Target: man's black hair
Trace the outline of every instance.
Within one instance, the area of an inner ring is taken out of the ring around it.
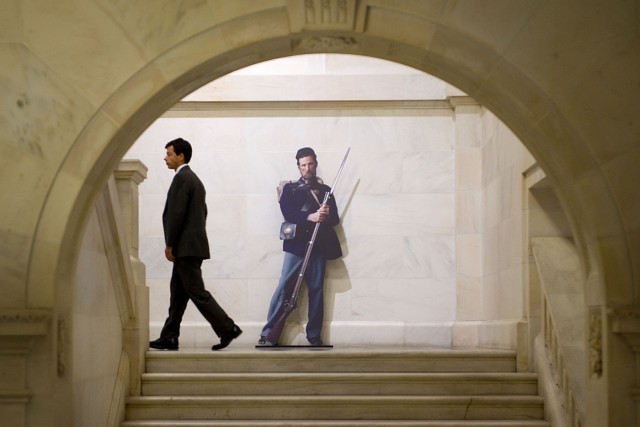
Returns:
[[[296,158],[299,164],[299,159],[310,156],[312,156],[317,163],[317,157],[313,149],[309,147],[306,147],[299,149],[296,154]]]
[[[189,163],[192,156],[192,148],[189,142],[182,138],[178,138],[171,141],[166,144],[165,148],[168,148],[169,146],[173,146],[174,151],[177,155],[184,154],[185,163]]]

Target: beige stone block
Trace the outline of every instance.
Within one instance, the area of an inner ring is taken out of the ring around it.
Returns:
[[[460,191],[456,191],[456,229],[459,234],[477,234],[482,232],[481,226],[483,216],[482,193],[474,190],[464,190]]]
[[[478,347],[479,340],[478,337],[478,322],[455,322],[452,328],[452,347],[457,348],[473,348]]]
[[[483,319],[484,312],[484,308],[482,303],[483,299],[483,291],[481,278],[475,277],[456,276],[456,320],[461,321],[479,321]]]
[[[505,252],[501,246],[499,231],[499,227],[488,229],[482,236],[483,252],[482,263],[483,272],[485,275],[497,273],[500,269],[503,262],[502,256]]]
[[[455,109],[455,128],[456,150],[480,148],[483,143],[483,139],[487,137],[482,133],[482,123],[483,123],[479,114],[481,110],[480,106],[476,105],[471,106],[457,106]]]
[[[479,191],[482,187],[482,152],[478,149],[473,148],[473,149],[460,148],[456,149],[455,158],[456,187],[458,191],[470,190]]]
[[[507,349],[515,349],[517,345],[517,336],[518,320],[503,320],[505,321],[485,322],[478,325],[478,343],[480,347]]]
[[[456,237],[456,248],[457,274],[470,277],[480,277],[483,275],[482,266],[483,252],[482,237],[478,235],[466,235],[458,234]]]

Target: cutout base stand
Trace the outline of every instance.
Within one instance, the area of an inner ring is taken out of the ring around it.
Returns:
[[[257,345],[254,347],[261,350],[282,349],[302,348],[317,349],[330,349],[334,347],[331,345],[312,345]]]

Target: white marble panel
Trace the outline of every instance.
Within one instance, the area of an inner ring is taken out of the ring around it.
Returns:
[[[255,117],[247,118],[246,130],[247,134],[247,144],[249,149],[286,153],[286,161],[281,163],[287,167],[296,165],[295,154],[298,148],[305,146],[313,147],[317,154],[321,166],[324,158],[319,154],[325,151],[332,151],[348,145],[351,138],[350,130],[353,125],[353,118],[348,117],[348,111],[334,110],[328,110],[315,114],[309,111],[303,111],[297,112],[293,111],[267,117]]]
[[[246,227],[246,231],[249,236],[256,235],[263,235],[279,241],[279,231],[281,223],[284,219],[280,210],[275,187],[272,195],[246,195],[246,219],[247,223]]]
[[[268,309],[273,294],[277,286],[279,277],[279,271],[277,277],[261,279],[248,279],[248,296],[247,294],[248,301],[247,305],[248,309],[247,316],[242,320],[253,322],[257,322],[263,325],[267,318]]]
[[[385,134],[391,133],[386,137],[398,138],[397,145],[399,150],[407,152],[430,151],[446,151],[453,150],[455,146],[455,141],[454,124],[451,111],[446,109],[431,109],[427,110],[409,110],[404,114],[394,116],[393,121],[387,124],[388,130]]]
[[[408,236],[404,238],[405,242],[403,260],[403,273],[402,277],[410,278],[431,277],[443,277],[448,278],[455,277],[456,271],[455,239],[451,236]]]
[[[166,201],[166,195],[164,195],[143,192],[145,193],[139,195],[139,208],[140,228],[141,238],[152,237],[163,237],[164,235],[162,219],[162,215]]]
[[[404,341],[404,322],[359,322],[352,321],[348,322],[334,322],[328,327],[323,328],[323,339],[335,345],[364,346],[374,345],[382,343],[393,346],[402,346]]]
[[[366,281],[353,280],[353,318],[358,320],[377,321],[399,321],[416,322],[453,320],[455,316],[455,279],[445,278],[432,278],[428,279],[374,279]]]
[[[334,345],[359,346],[412,346],[416,345],[430,347],[450,348],[452,339],[452,327],[451,322],[410,323],[402,322],[359,322],[355,321],[339,322],[334,322],[324,327],[323,334],[323,340]]]
[[[146,267],[146,274],[147,280],[154,279],[166,278],[171,276],[172,264],[165,257],[164,252],[165,246],[164,236],[142,236],[140,239],[140,248],[139,257]]]
[[[149,317],[151,323],[157,323],[161,326],[164,322],[168,313],[170,290],[170,278],[151,279],[147,278],[147,285],[149,289]]]
[[[248,161],[247,154],[242,152],[219,152],[214,156],[193,158],[190,163],[190,167],[199,177],[205,186],[209,195],[214,194],[244,194],[248,192],[253,188],[249,186],[250,180],[247,174],[243,174],[237,173],[241,170],[248,170],[254,172],[251,168],[255,164],[247,165]]]
[[[402,191],[403,172],[402,168],[403,162],[403,158],[402,154],[394,152],[357,152],[352,150],[346,164],[339,186],[336,191],[341,190],[342,193],[351,186],[349,183],[357,181],[357,195],[378,195],[397,194]],[[328,185],[332,185],[331,181]]]
[[[454,191],[455,187],[454,151],[431,151],[405,154],[403,161],[402,174],[402,193],[449,193]]]
[[[453,232],[455,223],[454,214],[454,205],[455,199],[453,194],[420,194],[416,195],[398,195],[362,196],[353,201],[353,205],[350,212],[353,224],[351,230],[354,235],[395,235],[436,234],[449,234]]]
[[[371,235],[369,236],[350,236],[348,239],[349,251],[348,255],[343,257],[343,260],[350,277],[353,279],[373,278],[386,278],[399,277],[402,271],[402,257],[404,253],[404,241],[402,236],[379,236]]]
[[[221,195],[216,194],[212,195],[207,195],[206,200],[208,210],[207,221],[207,233],[210,239],[215,239],[220,235],[245,235],[247,232],[247,217],[246,200],[245,196],[239,195]]]
[[[190,142],[193,148],[194,159],[206,152],[215,152],[244,151],[246,147],[246,120],[242,117],[224,117],[176,118],[163,117],[156,120],[153,125],[146,129],[129,151],[127,156],[136,156],[141,152],[157,152],[161,153],[159,160],[164,157],[164,147],[166,143],[176,138],[180,137]]]
[[[352,318],[353,295],[354,297],[351,281],[347,279],[336,279],[326,278],[325,283],[324,297],[325,305],[325,321],[330,322],[332,321],[347,320]]]
[[[220,305],[232,319],[246,319],[248,315],[248,283],[247,279],[205,279],[205,286]],[[198,313],[199,318],[203,317]]]
[[[280,241],[271,237],[261,236],[240,236],[222,235],[215,237],[210,237],[211,260],[207,261],[203,264],[203,276],[210,278],[259,278],[272,277],[279,274],[282,260],[281,255],[282,247]]]

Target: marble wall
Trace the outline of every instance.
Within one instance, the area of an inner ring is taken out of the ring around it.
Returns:
[[[310,55],[260,64],[225,77],[197,91],[147,129],[125,157],[141,159],[149,169],[147,181],[140,186],[141,258],[146,265],[151,297],[151,336],[157,333],[166,316],[171,265],[164,259],[161,217],[167,190],[174,173],[164,165],[164,143],[178,136],[189,140],[195,148],[191,166],[207,187],[209,212],[208,229],[213,258],[202,265],[207,287],[246,332],[238,342],[251,343],[256,341],[278,278],[283,256],[277,234],[281,218],[274,189],[280,180],[298,178],[294,154],[300,146],[313,146],[319,156],[319,175],[331,185],[347,146],[352,150],[335,193],[343,222],[337,227],[345,256],[329,264],[327,276],[325,340],[337,344],[423,345],[442,346],[479,344],[477,321],[520,318],[523,306],[517,297],[522,279],[508,270],[512,260],[499,269],[499,255],[510,257],[518,243],[501,242],[500,254],[488,252],[498,249],[498,226],[505,237],[518,233],[518,223],[501,224],[520,212],[511,210],[518,188],[509,184],[514,162],[493,162],[493,158],[512,154],[499,154],[505,138],[487,134],[501,125],[482,117],[486,112],[471,100],[471,109],[453,108],[447,95],[464,95],[437,79],[407,67],[378,60],[340,55]],[[206,346],[216,339],[194,306],[187,308],[181,340],[183,346]],[[304,342],[303,325],[307,315],[303,301],[284,337],[291,342]],[[461,188],[467,188],[476,204],[472,214],[459,203]],[[480,288],[465,289],[465,266],[470,266]],[[508,323],[508,339],[488,339],[498,346],[513,346],[513,323]],[[468,239],[470,232],[461,222],[475,225],[480,240]],[[288,104],[305,92],[306,103]],[[396,104],[418,99],[422,104]],[[461,339],[454,339],[456,323]],[[469,169],[463,159],[477,164]],[[515,156],[525,151],[519,144]],[[224,109],[215,102],[229,102]]]

